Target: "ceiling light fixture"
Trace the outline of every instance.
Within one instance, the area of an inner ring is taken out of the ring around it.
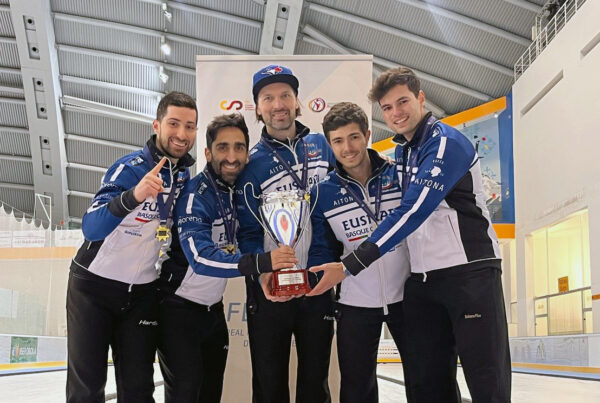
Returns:
[[[161,42],[160,49],[163,54],[167,56],[170,56],[171,52],[171,46],[166,41],[165,37],[163,36],[161,36]]]
[[[169,78],[169,77],[165,72],[165,70],[163,66],[160,66],[159,71],[159,78],[162,83],[165,84],[168,82]]]

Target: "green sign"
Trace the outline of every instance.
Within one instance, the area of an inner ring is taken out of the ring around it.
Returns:
[[[16,337],[11,337],[10,363],[35,362],[37,361],[37,353],[38,341],[37,337]]]

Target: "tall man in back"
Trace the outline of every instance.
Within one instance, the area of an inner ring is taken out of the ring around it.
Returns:
[[[258,195],[272,192],[296,190],[307,193],[313,185],[323,178],[336,161],[324,135],[312,132],[295,118],[301,113],[298,98],[299,82],[290,69],[279,65],[271,65],[261,69],[253,76],[253,94],[256,105],[257,118],[265,124],[259,141],[250,152],[250,161],[238,179],[236,189],[239,222],[238,241],[242,253],[258,253],[274,249],[276,245],[266,235],[257,221],[258,213]],[[248,328],[253,374],[253,401],[263,403],[289,403],[288,372],[292,334],[295,341],[298,357],[296,403],[322,403],[330,401],[328,375],[333,327],[331,315],[332,304],[331,295],[324,295],[315,299],[280,297],[273,297],[266,285],[269,273],[261,275],[263,288],[257,275],[246,277],[247,291]],[[311,239],[310,222],[300,223],[308,227],[295,248],[299,268],[306,268],[308,250]],[[318,281],[318,275],[310,274],[309,279],[313,287]]]
[[[344,279],[346,271],[355,276],[397,245],[402,239],[407,239],[412,273],[406,283],[404,294],[407,362],[411,378],[411,395],[414,401],[428,403],[457,401],[455,379],[457,352],[474,402],[510,402],[511,371],[507,329],[501,279],[501,262],[497,239],[486,205],[479,158],[471,142],[459,131],[439,121],[424,110],[425,96],[416,75],[409,69],[400,67],[386,71],[377,79],[370,92],[370,99],[379,103],[386,123],[395,133],[397,163],[402,167],[401,175],[403,195],[401,205],[381,223],[374,233],[340,263],[325,264],[310,270],[326,272],[321,282],[310,294],[316,295]]]

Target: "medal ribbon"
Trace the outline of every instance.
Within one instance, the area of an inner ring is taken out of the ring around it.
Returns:
[[[402,174],[402,193],[405,195],[410,183],[410,179],[412,175],[412,168],[416,165],[416,160],[418,152],[413,153],[412,147],[407,144],[407,145],[403,147]],[[425,123],[425,126],[422,130],[422,134],[418,144],[417,143],[417,148],[421,147],[427,134],[430,130],[433,125],[439,120],[434,117],[430,116]],[[406,172],[409,168],[411,172]]]
[[[368,215],[375,223],[378,223],[378,218],[380,215],[380,211],[382,195],[382,190],[381,185],[382,181],[381,174],[377,180],[376,186],[375,209],[375,214],[363,199],[362,197],[359,197],[349,184],[349,182],[343,178],[341,181],[343,186],[357,203]],[[367,190],[367,198],[368,196],[368,188]]]
[[[224,225],[227,239],[231,245],[235,245],[235,224],[237,216],[236,210],[232,205],[230,209],[231,213],[231,219],[228,219],[226,210],[222,200],[220,196],[221,191],[218,188],[215,180],[212,175],[206,167],[204,171],[205,176],[207,177],[212,188],[215,193],[218,203],[220,213],[223,220]]]
[[[300,190],[307,191],[308,163],[308,146],[306,142],[302,140],[304,147],[304,157],[302,169],[302,179],[300,179],[296,173],[289,164],[269,142],[263,137],[262,137],[260,141],[263,145],[273,152],[275,156],[279,163],[281,163],[284,168],[292,178]]]
[[[171,189],[165,202],[164,197],[164,193],[160,193],[157,198],[157,202],[160,220],[160,225],[166,226],[166,223],[174,201],[175,192],[176,188],[176,181],[174,176],[171,177]],[[143,152],[144,156],[149,167],[151,170],[153,167],[153,158],[148,147],[144,147]]]

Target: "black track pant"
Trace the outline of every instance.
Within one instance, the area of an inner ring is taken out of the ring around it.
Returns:
[[[510,402],[511,384],[511,367],[506,318],[501,280],[501,271],[495,267],[476,268],[466,266],[429,272],[426,276],[413,274],[406,282],[404,297],[405,324],[407,332],[406,349],[410,356],[407,362],[411,380],[411,393],[416,403],[446,403],[455,401],[456,358],[458,353],[472,398],[474,403],[501,403]]]
[[[195,303],[175,295],[168,295],[161,301],[159,311],[159,337],[158,354],[165,385],[165,403],[220,403],[229,342],[227,326],[222,301],[209,307]]]
[[[157,298],[156,287],[154,283],[133,286],[130,292],[128,284],[104,278],[89,272],[73,263],[70,270],[67,294],[67,327],[68,363],[66,392],[68,403],[104,403],[108,353],[109,345],[112,351],[116,380],[118,402],[154,402],[153,362],[155,358],[157,331]]]
[[[289,384],[289,364],[292,334],[294,336],[298,359],[296,391],[296,403],[323,403],[331,401],[328,380],[331,346],[333,334],[333,324],[331,295],[327,293],[317,297],[306,297],[296,298],[284,303],[272,302],[266,300],[262,292],[257,292],[257,311],[248,313],[248,326],[253,375],[253,403],[286,403],[290,401]]]
[[[338,357],[341,375],[341,382],[340,403],[378,403],[378,389],[376,371],[379,342],[383,323],[386,322],[405,365],[404,331],[402,301],[388,306],[388,315],[384,315],[383,308],[366,308],[338,304],[339,316],[337,324],[337,337]],[[405,385],[408,386],[407,372],[405,369]]]

